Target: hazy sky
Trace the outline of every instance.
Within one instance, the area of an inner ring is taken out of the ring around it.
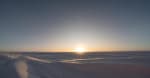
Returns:
[[[72,51],[76,47],[80,47],[80,46],[85,48],[89,51],[98,51],[131,50],[150,50],[150,0],[83,0],[52,0],[11,0],[7,0],[3,1],[1,0],[0,3],[0,50],[3,51]]]

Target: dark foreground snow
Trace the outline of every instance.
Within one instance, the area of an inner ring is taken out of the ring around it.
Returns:
[[[7,57],[3,56],[1,56],[0,71],[0,78],[87,78],[89,77],[84,74],[86,73],[80,73],[82,72],[78,71],[75,69],[70,68],[63,65],[63,63],[51,63],[45,60],[37,59],[39,58],[27,57],[19,56],[19,57],[14,59],[14,58]]]
[[[148,66],[135,65],[121,64],[84,64],[80,64],[62,63],[59,62],[51,63],[51,61],[40,59],[28,56],[22,56],[20,55],[14,56],[0,55],[0,78],[150,78],[150,67]]]

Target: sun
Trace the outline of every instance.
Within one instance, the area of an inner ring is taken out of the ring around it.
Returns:
[[[85,53],[86,50],[84,49],[86,48],[78,47],[73,50],[73,51],[79,54],[81,54]]]

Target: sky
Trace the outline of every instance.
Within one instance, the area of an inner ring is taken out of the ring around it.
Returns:
[[[0,51],[47,51],[51,52],[56,51],[61,51],[65,52],[70,51],[77,47],[81,47],[86,48],[87,51],[117,51],[146,50],[150,50],[150,0],[12,0],[1,0],[0,3]]]

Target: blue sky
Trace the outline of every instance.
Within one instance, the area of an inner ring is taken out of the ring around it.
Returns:
[[[103,51],[126,50],[150,50],[150,11],[150,1],[146,0],[88,0],[84,1],[78,0],[71,1],[63,0],[58,1],[50,0],[44,0],[40,1],[34,0],[30,0],[25,1],[21,0],[16,0],[12,1],[0,1],[0,50],[3,51],[70,51],[76,47],[81,46],[87,48],[88,51]]]

